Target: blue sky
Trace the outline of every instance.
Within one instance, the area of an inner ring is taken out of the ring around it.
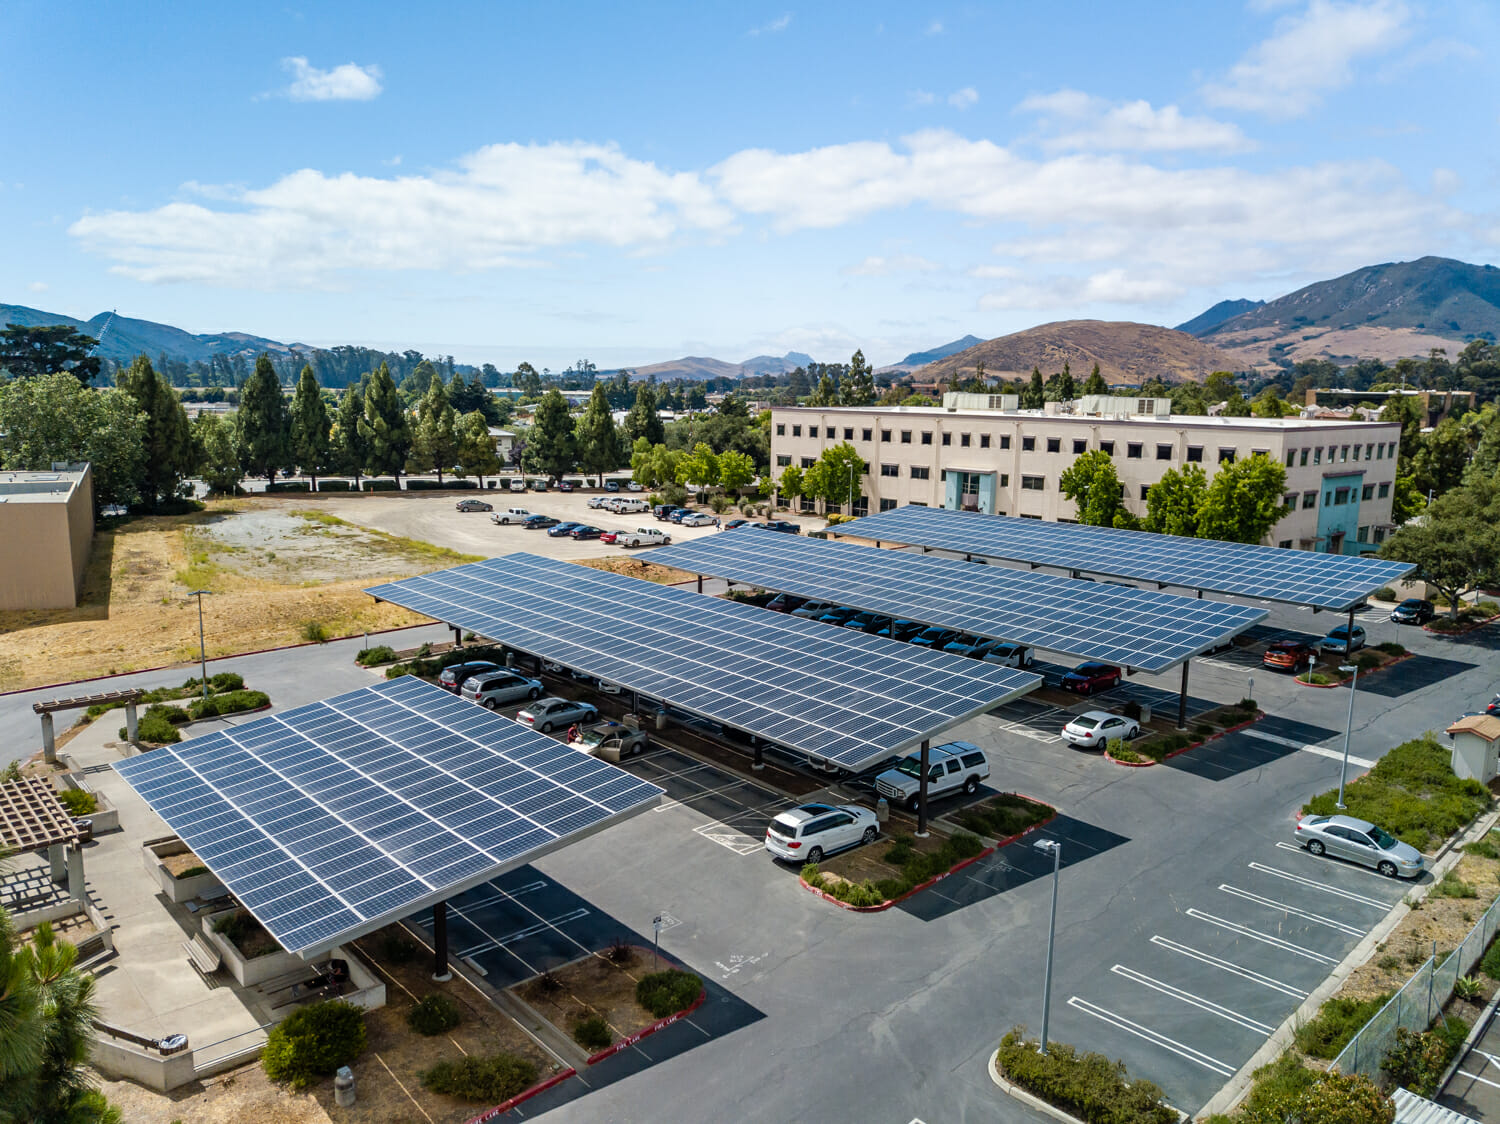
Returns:
[[[967,333],[989,337],[1047,321],[1084,317],[1176,324],[1224,297],[1270,297],[1362,265],[1432,253],[1491,263],[1500,258],[1499,5],[1475,0],[1254,0],[1248,3],[712,5],[331,4],[307,7],[49,4],[10,0],[0,104],[12,126],[0,165],[0,300],[86,317],[108,308],[198,331],[242,330],[290,341],[419,348],[510,368],[522,359],[559,369],[579,357],[609,368],[698,353],[733,360],[794,349],[843,360],[858,346],[880,364]]]

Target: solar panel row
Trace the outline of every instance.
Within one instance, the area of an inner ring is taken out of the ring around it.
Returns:
[[[889,543],[918,546],[1174,586],[1341,611],[1359,603],[1374,590],[1401,578],[1414,568],[1409,564],[1365,557],[1199,539],[911,505],[840,524],[834,534]]]
[[[522,863],[566,840],[653,805],[663,790],[414,678],[405,677],[127,759],[114,767],[286,949],[304,954],[320,951]]]
[[[677,707],[851,769],[863,769],[1040,684],[1037,676],[764,611],[754,607],[560,561],[519,553],[369,588],[371,595],[658,699]]]
[[[651,558],[659,564],[878,613],[1148,671],[1161,671],[1223,642],[1269,615],[1262,609],[1084,581],[1036,572],[974,565],[950,559],[791,536],[751,527],[656,550]]]

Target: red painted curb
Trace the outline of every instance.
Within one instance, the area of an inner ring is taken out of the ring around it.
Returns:
[[[698,1009],[706,1001],[706,988],[703,988],[692,1004],[680,1011],[666,1017],[618,1041],[601,1051],[589,1057],[587,1064],[591,1066],[637,1043],[643,1039],[686,1017]]]
[[[465,1124],[483,1124],[502,1115],[518,1105],[576,1075],[576,1069],[570,1067],[547,1079],[534,1085],[506,1101],[469,1119]]]
[[[1137,768],[1143,768],[1153,766],[1160,763],[1150,757],[1140,762],[1130,762],[1121,760],[1114,757],[1106,750],[1103,756],[1111,762],[1122,767]]]
[[[1122,767],[1139,768],[1161,763],[1193,750],[1221,737],[1244,729],[1265,717],[1264,712],[1257,712],[1255,717],[1230,727],[1223,728],[1209,737],[1193,743],[1164,755],[1160,762],[1154,760],[1138,763],[1125,762],[1117,760],[1105,752],[1105,758],[1113,763]]]
[[[1364,677],[1376,674],[1398,664],[1414,657],[1414,653],[1407,652],[1375,668],[1359,673]],[[1317,684],[1304,681],[1298,676],[1294,676],[1293,681],[1297,685],[1319,689],[1329,689],[1341,686],[1348,681],[1347,679],[1327,684]]]
[[[988,856],[1051,823],[1059,813],[1055,806],[1045,805],[1053,808],[1053,813],[1048,818],[996,843],[969,858],[962,860],[949,869],[913,887],[898,897],[872,906],[857,906],[841,901],[828,892],[810,884],[799,876],[799,882],[805,889],[838,907],[850,912],[869,913],[881,912],[889,909],[917,893],[928,888]],[[1020,793],[1011,793],[1039,804],[1047,803]]]

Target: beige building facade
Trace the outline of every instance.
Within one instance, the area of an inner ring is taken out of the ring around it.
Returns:
[[[0,610],[75,608],[81,591],[94,530],[91,470],[86,463],[46,472],[0,472]]]
[[[1390,532],[1400,428],[1396,423],[1171,416],[1163,399],[1081,399],[1069,413],[1058,403],[1043,411],[1006,408],[1015,400],[979,395],[948,395],[948,407],[776,408],[772,420],[772,471],[778,478],[787,465],[810,466],[828,448],[848,441],[869,465],[855,514],[919,504],[1058,521],[1075,520],[1075,505],[1062,494],[1059,477],[1081,453],[1099,449],[1111,456],[1124,489],[1125,505],[1136,516],[1146,515],[1146,492],[1169,470],[1198,465],[1211,479],[1221,466],[1262,453],[1286,468],[1285,502],[1293,508],[1269,533],[1267,544],[1352,555],[1376,550]],[[975,402],[993,401],[995,408],[975,408]]]

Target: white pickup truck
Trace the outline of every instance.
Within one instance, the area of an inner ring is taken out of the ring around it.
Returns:
[[[972,795],[990,772],[987,759],[983,751],[971,743],[956,741],[929,749],[928,800],[961,790]],[[875,782],[876,792],[890,801],[914,810],[917,806],[921,773],[921,754],[913,753],[904,758],[893,768],[878,775]]]
[[[671,536],[659,529],[642,527],[632,531],[620,532],[616,537],[615,542],[622,547],[633,547],[663,545],[671,545]]]
[[[534,513],[522,507],[511,507],[492,513],[491,521],[498,525],[520,524]]]

